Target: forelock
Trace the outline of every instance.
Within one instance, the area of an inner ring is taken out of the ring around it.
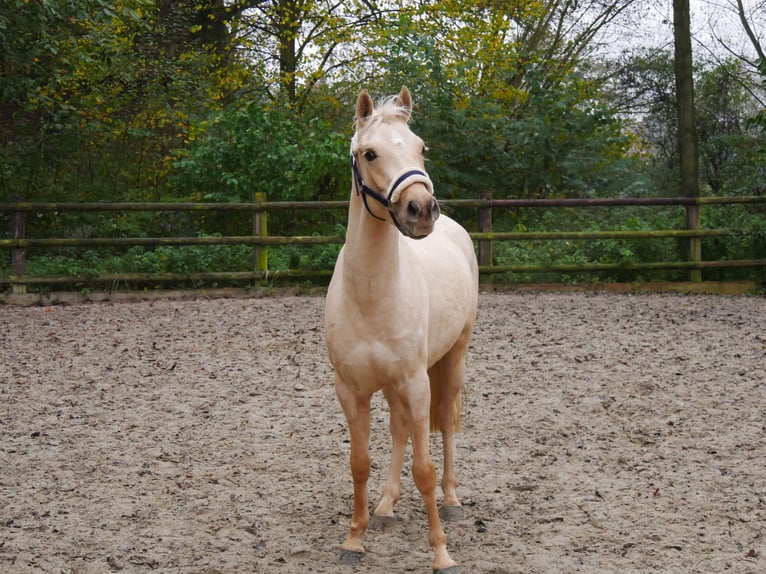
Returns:
[[[352,139],[351,145],[352,153],[356,150],[358,139],[362,133],[374,126],[377,126],[384,122],[388,122],[396,120],[407,122],[411,112],[407,108],[398,104],[396,96],[389,96],[380,102],[371,115],[366,117],[363,121],[355,120],[355,133]]]

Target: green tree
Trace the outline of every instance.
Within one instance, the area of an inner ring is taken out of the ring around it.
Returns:
[[[765,143],[764,135],[751,127],[758,112],[750,93],[738,80],[741,73],[741,63],[733,59],[699,73],[697,84],[697,122],[700,141],[700,162],[701,181],[712,195],[751,195],[763,179],[758,169],[758,151]]]
[[[181,188],[196,190],[193,199],[220,201],[251,201],[253,192],[265,192],[271,200],[313,200],[338,198],[338,178],[345,178],[348,165],[348,136],[336,132],[320,119],[306,119],[287,106],[267,104],[255,101],[236,108],[231,107],[221,112],[207,122],[193,143],[180,156],[176,164],[177,171],[173,181]]]
[[[93,118],[93,106],[103,107],[116,78],[108,74],[119,48],[121,39],[135,32],[140,25],[142,5],[138,2],[117,7],[105,2],[85,1],[66,3],[28,2],[14,0],[6,4],[0,16],[0,136],[6,144],[1,152],[0,189],[4,194],[21,193],[27,196],[40,193],[43,188],[56,187],[61,191],[66,164],[80,147],[82,137],[79,128]],[[112,33],[118,29],[124,32],[122,36]]]
[[[766,136],[758,127],[757,120],[761,107],[750,86],[742,82],[744,64],[733,58],[722,62],[708,61],[698,62],[694,69],[696,117],[696,128],[699,138],[700,176],[701,193],[716,195],[749,195],[762,189],[761,156]],[[642,52],[631,54],[621,62],[614,76],[617,87],[611,90],[609,96],[610,107],[627,118],[652,163],[651,176],[656,194],[670,196],[678,194],[677,176],[679,161],[677,146],[676,90],[674,84],[672,55],[667,51]]]
[[[519,42],[527,36],[518,34],[518,21],[542,19],[536,11],[547,9],[542,3],[521,2],[500,7],[480,2],[459,5],[464,9],[454,18],[444,16],[441,24],[416,11],[401,12],[387,19],[384,50],[388,72],[382,81],[383,91],[391,92],[405,82],[413,91],[418,109],[414,117],[416,128],[431,148],[429,164],[443,197],[494,195],[520,197],[571,196],[618,193],[631,186],[630,166],[635,163],[628,153],[634,140],[622,133],[620,120],[599,102],[601,83],[592,78],[586,62],[572,58],[568,64],[551,65],[539,49],[554,50],[537,37],[533,46]],[[457,3],[439,2],[432,7],[457,9]]]
[[[0,42],[2,49],[2,83],[0,87],[1,137],[9,144],[3,148],[0,187],[3,194],[19,193],[29,198],[47,199],[156,198],[166,192],[164,182],[172,157],[170,151],[187,141],[190,121],[223,104],[228,95],[244,87],[244,68],[235,64],[225,31],[216,18],[223,2],[191,2],[186,0],[158,3],[148,0],[126,0],[116,3],[103,0],[81,0],[63,3],[11,1],[0,14]]]
[[[255,70],[263,79],[272,99],[281,99],[301,109],[315,90],[324,82],[335,81],[349,74],[356,62],[363,60],[366,46],[371,39],[367,27],[379,18],[381,11],[374,2],[363,0],[344,1],[340,0],[241,0],[238,5],[238,16],[232,19],[231,25],[237,36],[240,48],[255,65]]]

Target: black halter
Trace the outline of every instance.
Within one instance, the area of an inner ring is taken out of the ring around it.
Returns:
[[[357,195],[361,195],[363,203],[368,213],[378,220],[385,221],[385,219],[374,214],[369,207],[367,197],[371,197],[376,201],[388,209],[394,223],[405,234],[396,218],[391,206],[392,204],[391,199],[401,184],[411,177],[416,176],[420,176],[430,181],[426,172],[418,169],[407,170],[394,180],[389,187],[386,196],[380,193],[367,186],[360,173],[354,154],[352,152],[351,161],[355,188]]]

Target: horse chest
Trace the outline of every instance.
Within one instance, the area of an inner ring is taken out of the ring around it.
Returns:
[[[339,377],[347,384],[351,385],[361,392],[373,392],[385,386],[393,385],[403,382],[425,367],[427,351],[424,333],[409,332],[397,334],[376,332],[373,336],[364,336],[356,330],[347,328],[328,338],[328,348],[331,360]]]

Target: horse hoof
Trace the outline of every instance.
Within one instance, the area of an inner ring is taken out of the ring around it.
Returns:
[[[460,570],[459,566],[455,565],[447,568],[441,569],[434,569],[433,572],[435,574],[460,574]]]
[[[364,552],[356,551],[341,549],[339,557],[339,560],[341,564],[349,565],[358,564],[364,556]]]
[[[373,515],[368,529],[375,531],[386,532],[392,529],[395,525],[397,521],[395,517],[391,516],[381,515]]]
[[[442,506],[439,511],[439,515],[442,520],[450,522],[455,522],[464,520],[464,512],[462,506]],[[453,574],[450,571],[449,574]]]

